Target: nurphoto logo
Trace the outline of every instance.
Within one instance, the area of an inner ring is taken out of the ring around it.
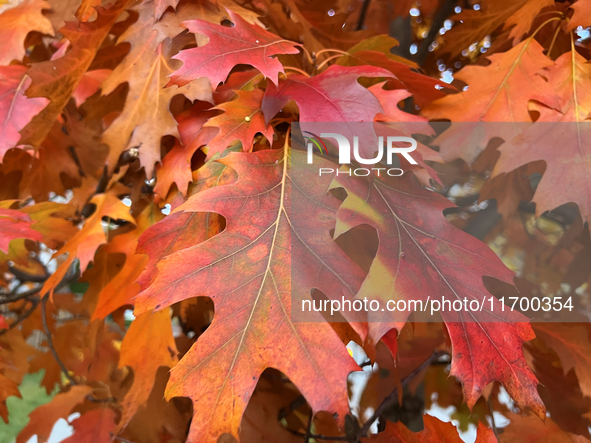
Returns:
[[[378,165],[383,159],[385,150],[386,165],[392,165],[394,162],[394,154],[401,154],[411,165],[417,165],[417,163],[410,154],[417,148],[417,142],[414,138],[405,136],[379,136],[377,144],[377,153],[374,158],[363,158],[360,153],[359,140],[359,136],[353,136],[353,156],[355,161],[362,165]],[[329,133],[322,133],[318,136],[312,132],[302,131],[309,136],[304,136],[306,141],[307,153],[307,164],[313,164],[314,152],[315,146],[319,151],[321,155],[327,154],[327,148],[322,138],[332,138],[337,142],[339,157],[339,164],[343,165],[347,165],[351,164],[351,144],[349,139],[345,136],[341,134],[333,132]],[[391,176],[400,176],[405,172],[401,169],[396,167],[390,168],[377,167],[375,168],[365,168],[338,169],[336,171],[337,175],[341,174],[361,176],[369,176],[373,170],[378,176],[384,171]],[[319,175],[335,173],[335,168],[319,168]],[[400,144],[409,144],[409,146],[400,146]],[[386,143],[383,142],[385,137]]]

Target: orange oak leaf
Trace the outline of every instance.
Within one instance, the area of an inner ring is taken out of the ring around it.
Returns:
[[[556,61],[556,65],[547,69],[548,84],[560,95],[560,112],[543,106],[537,108],[541,114],[540,119],[519,135],[499,147],[501,155],[493,170],[493,176],[512,171],[528,163],[543,160],[546,164],[546,169],[532,199],[536,204],[536,214],[541,214],[566,203],[573,202],[577,204],[584,220],[591,220],[591,152],[589,146],[591,139],[591,123],[586,121],[591,114],[591,91],[588,85],[591,78],[591,64],[575,51],[561,55]]]
[[[401,422],[393,423],[387,422],[385,430],[361,441],[369,443],[426,443],[438,441],[448,443],[460,443],[464,441],[460,436],[455,426],[449,422],[444,422],[426,413],[423,417],[424,429],[416,433],[411,431]],[[476,443],[496,443],[497,439],[493,431],[480,423],[477,429]]]
[[[261,109],[261,105],[263,97],[263,91],[256,89],[252,91],[235,91],[237,98],[231,101],[219,105],[213,109],[225,111],[224,113],[208,120],[204,127],[219,128],[219,131],[213,139],[207,143],[208,148],[208,155],[223,152],[234,140],[240,140],[243,152],[252,150],[253,141],[256,134],[260,133],[264,135],[271,145],[272,144],[274,131],[272,127],[266,125]]]
[[[346,176],[336,177],[331,188],[345,188],[347,196],[337,213],[336,237],[360,225],[368,225],[376,228],[380,242],[374,261],[356,297],[387,301],[393,299],[420,300],[427,301],[428,297],[435,297],[439,300],[492,300],[479,311],[442,312],[452,344],[452,362],[451,373],[463,382],[465,401],[472,408],[487,385],[496,380],[501,382],[519,405],[531,407],[538,415],[543,416],[545,411],[537,390],[537,381],[523,356],[522,345],[535,337],[525,316],[512,312],[502,312],[502,304],[487,291],[483,282],[483,275],[511,283],[513,274],[489,247],[480,241],[450,224],[441,212],[451,204],[447,199],[420,186],[409,173],[402,177],[388,180],[384,177],[370,180]],[[374,341],[379,340],[393,326],[397,327],[406,320],[404,312],[397,315],[370,312],[368,319],[379,322],[370,324]]]
[[[26,67],[14,65],[15,66],[0,66],[0,163],[1,163],[7,151],[17,145],[21,136],[19,132],[30,122],[33,117],[46,107],[49,102],[46,98],[27,98],[24,91],[31,85],[31,79],[26,75],[27,69]]]
[[[343,56],[337,63],[347,66],[357,66],[370,65],[386,69],[392,73],[393,79],[388,81],[389,88],[404,89],[408,90],[412,94],[417,105],[423,107],[435,100],[445,96],[444,89],[450,90],[454,90],[454,88],[442,81],[428,76],[417,71],[418,67],[408,63],[403,59],[394,59],[383,53],[368,49],[352,52],[350,56]]]
[[[535,334],[539,337],[556,352],[560,358],[565,374],[573,368],[578,378],[581,391],[587,396],[591,396],[591,375],[588,370],[591,360],[591,350],[590,331],[588,325],[584,324],[554,323],[538,323],[534,325]]]
[[[26,0],[5,11],[0,14],[0,65],[9,65],[12,60],[22,61],[25,55],[24,41],[28,33],[32,31],[36,31],[45,34],[54,35],[53,27],[49,19],[42,14],[42,11],[52,8],[45,0]]]
[[[133,305],[135,296],[140,292],[140,286],[136,281],[144,269],[147,262],[147,257],[140,254],[135,254],[138,242],[138,238],[148,225],[152,217],[156,218],[149,207],[135,219],[137,228],[119,235],[115,241],[102,246],[96,254],[93,268],[84,276],[91,284],[85,300],[88,300],[88,308],[92,313],[91,319],[103,319],[121,307],[128,305]]]
[[[297,74],[279,82],[278,88],[272,84],[268,84],[261,107],[267,123],[292,99],[298,104],[300,114],[300,122],[373,122],[376,114],[384,112],[377,98],[357,82],[359,77],[391,77],[391,72],[381,68],[368,66],[348,67],[333,65],[317,76],[310,78]]]
[[[571,31],[575,29],[580,26],[584,28],[588,27],[591,23],[591,1],[587,0],[578,0],[569,7],[575,11],[572,17],[569,21],[567,26],[567,30]]]
[[[554,5],[554,0],[528,0],[520,9],[507,19],[504,25],[504,29],[511,29],[509,36],[516,43],[529,31],[534,20],[541,10]]]
[[[183,86],[193,80],[204,77],[208,78],[213,89],[226,79],[231,70],[238,64],[245,64],[253,66],[260,71],[263,75],[277,85],[279,73],[283,73],[283,66],[274,56],[281,54],[296,54],[300,51],[297,48],[298,44],[283,39],[267,31],[258,25],[250,24],[238,14],[229,9],[228,13],[235,27],[230,28],[200,20],[191,20],[184,23],[190,32],[206,35],[210,39],[207,45],[182,51],[174,58],[183,61],[183,66],[171,75],[169,85]]]
[[[17,210],[7,209],[0,208],[0,251],[8,254],[9,244],[13,239],[26,238],[35,241],[42,241],[43,238],[41,233],[31,228],[32,222],[28,215]]]
[[[459,55],[472,44],[481,40],[487,35],[493,32],[500,26],[510,17],[524,7],[528,6],[528,0],[495,0],[483,2],[478,10],[474,10],[467,8],[453,18],[458,23],[450,31],[446,32],[444,37],[445,43],[441,51],[450,54],[451,58]]]
[[[120,155],[128,146],[139,146],[139,157],[148,177],[152,177],[155,164],[160,161],[160,148],[161,138],[166,135],[179,136],[176,122],[169,108],[170,102],[175,95],[182,94],[192,100],[198,99],[213,103],[212,90],[205,79],[195,82],[182,88],[175,87],[164,88],[168,76],[173,70],[170,64],[170,55],[175,52],[170,38],[183,30],[173,23],[169,27],[167,21],[160,22],[158,27],[154,30],[151,5],[147,5],[140,9],[139,19],[117,41],[122,42],[131,42],[132,49],[122,63],[118,65],[102,86],[102,95],[111,94],[120,84],[128,82],[129,90],[123,111],[103,134],[103,141],[111,147],[108,159],[110,167],[115,168]]]
[[[39,146],[53,126],[56,119],[61,113],[89,67],[101,45],[107,36],[112,26],[125,8],[128,0],[119,0],[107,9],[97,8],[98,16],[96,20],[84,23],[68,22],[60,31],[71,43],[72,49],[62,57],[33,64],[28,73],[32,80],[31,85],[26,92],[29,97],[46,97],[50,99],[50,103],[23,129],[22,143]]]
[[[59,265],[54,273],[48,278],[43,287],[42,293],[51,292],[57,287],[64,277],[75,259],[79,260],[80,271],[84,271],[93,259],[97,248],[108,240],[104,231],[102,223],[103,218],[123,220],[132,223],[136,222],[131,215],[129,207],[125,206],[118,198],[111,194],[99,194],[92,197],[91,204],[96,206],[94,213],[85,221],[84,226],[55,253],[53,257],[58,257],[67,253],[68,257]]]
[[[166,10],[170,7],[175,10],[180,0],[153,0],[154,16],[154,20],[156,21],[160,19]],[[144,0],[142,4],[148,3],[152,3],[152,0]]]
[[[74,429],[74,434],[63,440],[62,443],[100,443],[113,441],[112,434],[115,429],[115,420],[116,416],[114,410],[107,407],[86,412],[80,417],[71,422]]]
[[[158,196],[161,201],[165,199],[172,184],[176,184],[177,188],[182,195],[186,196],[188,185],[192,180],[192,177],[190,164],[192,152],[191,152],[177,141],[173,147],[164,157],[161,165],[156,167],[156,176],[157,182],[154,191]]]
[[[456,74],[456,78],[468,83],[468,89],[456,94],[451,94],[436,101],[423,110],[423,115],[431,119],[448,119],[454,122],[505,122],[510,123],[531,122],[528,110],[528,102],[535,100],[555,109],[560,109],[559,98],[555,91],[539,73],[542,69],[553,65],[552,61],[543,54],[544,49],[534,38],[528,38],[507,52],[491,55],[489,66],[466,66]],[[485,148],[489,140],[495,136],[508,140],[518,134],[526,127],[522,124],[514,125],[454,125],[437,138],[434,143],[439,145],[442,158],[447,162],[459,158],[471,165]]]
[[[74,407],[83,402],[85,397],[90,393],[92,387],[83,385],[71,386],[69,391],[57,394],[50,402],[35,409],[29,416],[29,422],[18,435],[16,439],[17,443],[27,443],[35,434],[39,443],[47,443],[52,429],[57,420],[61,418],[67,418]]]
[[[511,413],[507,417],[510,421],[509,425],[505,427],[498,440],[501,443],[511,443],[518,441],[525,443],[585,443],[590,440],[582,436],[566,432],[559,427],[551,418],[547,417],[543,420],[533,415],[522,415]]]
[[[189,440],[196,442],[214,441],[225,431],[237,436],[240,421],[260,375],[269,366],[285,373],[308,400],[314,410],[337,412],[342,420],[348,409],[345,386],[346,376],[357,367],[332,328],[315,311],[310,318],[320,321],[305,324],[291,322],[291,291],[306,299],[310,299],[310,288],[317,287],[329,297],[354,292],[361,279],[361,271],[354,266],[342,269],[348,259],[332,240],[330,232],[338,202],[332,195],[324,193],[329,181],[311,174],[288,175],[289,150],[285,149],[244,153],[232,153],[218,161],[238,172],[238,180],[231,186],[220,186],[199,192],[178,208],[177,212],[215,212],[225,217],[228,225],[222,233],[196,245],[188,238],[184,247],[168,255],[156,264],[157,272],[150,280],[150,285],[137,297],[136,312],[141,314],[151,309],[160,309],[181,300],[200,295],[212,297],[215,307],[214,321],[192,348],[172,370],[166,397],[187,396],[195,402]],[[314,217],[298,212],[291,214],[289,196],[301,195],[309,201]],[[294,151],[295,161],[304,165],[305,153]],[[292,272],[300,277],[291,281]],[[323,370],[329,364],[333,370]],[[293,230],[294,225],[304,229]],[[298,258],[292,262],[291,255]]]
[[[427,117],[440,119],[446,118],[452,121],[521,122],[531,121],[526,103],[535,100],[557,109],[560,107],[558,96],[549,84],[538,74],[542,69],[553,65],[552,61],[544,55],[544,49],[536,40],[529,38],[507,51],[489,56],[490,64],[486,66],[466,66],[454,76],[467,83],[468,87],[465,91],[448,95],[422,111]]]
[[[140,407],[146,403],[154,384],[157,371],[162,366],[173,368],[178,361],[176,345],[173,337],[171,320],[169,310],[165,309],[157,312],[145,312],[133,320],[121,344],[121,354],[119,362],[119,367],[128,366],[133,369],[133,385],[122,400],[123,411],[121,419],[117,426],[118,431],[124,429]]]

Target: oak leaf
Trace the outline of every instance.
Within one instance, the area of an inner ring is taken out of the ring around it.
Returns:
[[[342,65],[349,66],[359,66],[370,65],[386,69],[392,73],[393,79],[388,81],[388,87],[398,89],[406,89],[412,94],[417,105],[423,107],[435,100],[444,97],[447,93],[443,90],[455,90],[452,86],[419,72],[419,67],[401,58],[368,49],[355,51],[353,47],[351,55],[342,57],[336,62]]]
[[[286,79],[280,81],[278,87],[272,84],[268,85],[261,107],[267,123],[292,99],[297,103],[300,113],[300,122],[373,122],[376,114],[384,112],[377,98],[357,82],[359,77],[391,77],[391,72],[381,68],[367,66],[347,67],[333,65],[317,76],[309,78],[299,74],[291,75]]]
[[[166,135],[178,136],[177,124],[169,108],[171,99],[178,94],[183,94],[192,100],[196,99],[213,102],[211,90],[206,80],[200,80],[181,88],[176,87],[164,88],[168,76],[173,70],[170,64],[170,53],[174,51],[174,46],[169,38],[181,32],[174,24],[167,26],[167,21],[160,22],[159,27],[153,28],[152,17],[148,7],[144,6],[140,11],[139,19],[119,38],[118,42],[130,42],[132,46],[130,53],[117,67],[102,85],[102,95],[110,94],[118,85],[127,82],[129,86],[129,91],[123,111],[103,134],[103,141],[110,146],[108,162],[111,169],[115,168],[120,155],[127,147],[138,146],[141,165],[145,168],[147,176],[152,177],[155,164],[160,161],[160,146],[161,138]]]
[[[575,51],[561,55],[556,61],[556,65],[547,68],[548,84],[560,95],[560,111],[543,106],[537,108],[541,114],[539,120],[519,135],[499,147],[501,155],[493,170],[493,176],[512,171],[526,164],[542,160],[546,162],[546,169],[533,197],[538,215],[569,202],[577,203],[584,220],[589,220],[591,216],[591,200],[588,198],[591,192],[591,156],[589,145],[591,138],[591,124],[587,121],[591,115],[591,91],[588,85],[591,78],[591,64]]]
[[[303,298],[309,298],[311,287],[317,287],[329,296],[354,293],[362,274],[352,265],[348,271],[341,268],[348,260],[332,240],[329,231],[338,202],[333,196],[322,194],[319,189],[326,190],[327,180],[310,174],[292,177],[287,174],[289,157],[287,149],[244,153],[232,153],[219,161],[236,170],[239,179],[231,186],[221,186],[198,193],[175,211],[216,212],[227,218],[227,226],[223,232],[202,243],[187,242],[184,248],[166,256],[156,264],[157,272],[146,289],[137,297],[136,312],[140,314],[151,309],[160,309],[181,300],[198,295],[211,296],[215,305],[215,316],[211,325],[187,354],[172,370],[166,397],[189,396],[195,404],[189,439],[196,442],[214,441],[225,431],[237,436],[241,418],[260,374],[269,366],[282,371],[293,381],[315,410],[337,412],[342,419],[347,412],[348,406],[343,384],[348,373],[357,368],[342,343],[318,313],[310,314],[320,322],[302,324],[291,321],[291,290]],[[291,214],[289,197],[301,193],[308,198],[314,218],[299,212]],[[314,229],[291,230],[294,224],[303,227],[310,222],[315,223]],[[304,163],[304,153],[294,151],[296,161]],[[292,271],[301,276],[290,282]],[[327,372],[323,369],[328,363],[334,370]],[[290,254],[299,258],[292,263]]]
[[[479,41],[502,25],[510,17],[524,7],[528,6],[528,0],[520,0],[516,1],[508,0],[490,0],[481,2],[479,10],[464,9],[461,13],[454,17],[456,24],[452,29],[446,32],[444,37],[445,43],[441,52],[448,53],[452,57],[458,56],[472,44]]]
[[[154,14],[154,21],[159,21],[162,16],[166,10],[170,7],[175,10],[180,0],[153,0]],[[152,0],[144,0],[143,3],[150,3]]]
[[[454,122],[496,122],[519,123],[532,122],[528,110],[528,102],[535,100],[555,109],[560,109],[559,98],[552,86],[539,74],[542,69],[553,65],[552,61],[543,54],[544,49],[534,38],[529,38],[506,52],[495,54],[489,57],[491,63],[487,66],[466,66],[456,74],[457,78],[469,84],[467,90],[441,98],[423,110],[423,114],[430,119],[448,119]],[[471,165],[485,148],[489,140],[495,136],[508,140],[521,132],[524,128],[524,124],[512,125],[508,124],[500,125],[452,125],[451,129],[439,136],[434,143],[440,145],[442,158],[449,162],[459,157]]]
[[[112,440],[113,432],[115,428],[115,420],[116,416],[114,410],[107,407],[86,412],[81,416],[70,423],[74,429],[74,434],[62,441],[64,443],[97,443],[108,442]]]
[[[68,102],[79,83],[88,69],[96,54],[117,19],[125,8],[128,0],[119,0],[107,9],[97,8],[98,16],[95,21],[87,23],[68,22],[60,31],[71,43],[72,49],[62,57],[33,64],[28,73],[32,80],[31,85],[26,92],[29,97],[46,97],[50,99],[49,105],[42,110],[23,130],[22,143],[37,146],[41,144]]]
[[[545,417],[543,421],[534,415],[522,415],[510,413],[507,418],[511,421],[504,429],[498,440],[501,443],[511,443],[518,440],[525,443],[583,443],[588,442],[588,439],[582,436],[563,431],[551,418]],[[527,428],[527,432],[522,431]]]
[[[274,131],[272,127],[265,124],[265,120],[261,109],[261,105],[263,97],[263,91],[256,89],[252,91],[236,91],[237,98],[233,100],[219,105],[213,109],[225,111],[224,113],[218,116],[209,119],[203,127],[219,128],[217,135],[207,143],[208,148],[208,155],[223,152],[234,140],[240,140],[243,151],[248,151],[252,150],[253,140],[257,133],[263,134],[270,144],[272,144]]]
[[[47,443],[52,429],[56,421],[60,418],[67,418],[70,414],[73,408],[84,401],[85,397],[92,391],[90,386],[79,385],[77,386],[72,386],[69,391],[57,394],[50,402],[35,409],[29,416],[30,420],[28,424],[22,430],[16,439],[17,443],[23,443],[28,442],[30,438],[37,434],[38,443]]]
[[[258,25],[250,24],[234,11],[227,10],[234,27],[230,28],[200,20],[193,20],[184,22],[190,32],[206,35],[210,40],[207,45],[182,51],[174,58],[183,61],[183,66],[171,75],[169,85],[183,86],[193,80],[204,77],[208,78],[213,89],[226,79],[231,70],[238,64],[245,64],[250,65],[258,69],[264,77],[268,78],[277,85],[279,73],[283,73],[283,66],[274,56],[281,54],[295,54],[299,52],[297,43],[290,42],[270,33]]]
[[[590,332],[588,326],[584,324],[552,323],[539,323],[534,325],[534,330],[536,334],[540,338],[557,353],[560,358],[565,374],[572,369],[574,369],[578,379],[580,388],[584,395],[591,396],[591,376],[588,370],[591,359],[591,349]]]
[[[93,259],[97,248],[102,244],[107,242],[107,238],[102,225],[102,217],[123,220],[134,224],[134,219],[130,214],[129,207],[125,206],[120,200],[111,194],[101,194],[93,197],[91,201],[96,207],[95,211],[92,216],[87,219],[83,227],[71,238],[65,243],[63,247],[54,254],[55,258],[67,253],[68,257],[61,263],[53,274],[48,278],[43,287],[42,292],[52,292],[62,280],[75,259],[79,259],[79,264],[81,271],[86,270],[87,266]]]
[[[464,441],[460,436],[455,426],[449,422],[444,422],[426,413],[423,417],[424,429],[416,433],[409,430],[402,422],[392,423],[387,423],[384,431],[364,440],[368,443],[425,443],[437,441],[448,443],[460,443]],[[495,443],[497,440],[493,431],[480,423],[477,429],[477,434],[476,441],[484,443]]]
[[[332,188],[345,188],[347,196],[337,213],[336,237],[360,225],[368,225],[376,228],[380,242],[374,261],[356,297],[381,300],[385,303],[390,299],[421,300],[425,303],[430,295],[440,300],[487,300],[481,311],[442,312],[452,344],[452,361],[451,374],[461,380],[464,386],[464,397],[469,407],[473,407],[487,385],[496,380],[502,383],[519,405],[531,407],[538,415],[543,416],[544,407],[537,391],[537,381],[523,355],[522,344],[535,338],[525,316],[512,312],[502,312],[501,302],[486,291],[482,276],[488,276],[511,283],[512,273],[486,245],[450,224],[441,212],[451,204],[448,200],[422,187],[408,174],[389,182],[384,179],[366,180],[342,175],[334,179]],[[392,327],[398,328],[408,314],[384,314],[369,313],[368,321],[379,321],[370,325],[374,341],[379,340]]]
[[[176,347],[173,336],[171,320],[169,310],[165,309],[157,312],[146,312],[133,320],[121,344],[121,354],[119,362],[120,367],[127,366],[132,367],[134,376],[132,386],[125,396],[122,402],[123,411],[122,416],[117,426],[118,431],[124,429],[140,407],[144,405],[147,401],[155,381],[156,374],[160,366],[171,368],[175,366],[178,360]]]
[[[588,27],[591,23],[590,19],[591,15],[591,1],[587,0],[578,0],[569,7],[575,11],[572,17],[569,21],[567,27],[567,31],[572,31],[580,26],[584,28]]]
[[[148,263],[138,281],[145,289],[157,272],[157,264],[162,258],[175,252],[186,248],[188,243],[193,242],[198,244],[219,233],[221,229],[221,215],[214,213],[188,212],[174,212],[167,217],[166,222],[156,223],[147,229],[145,233],[140,237],[137,252],[141,254],[149,254]],[[219,156],[215,156],[196,172],[197,179],[189,195],[195,194],[214,187],[232,184],[236,179],[236,172],[228,166],[217,161]]]
[[[17,145],[21,136],[19,132],[30,122],[33,117],[46,107],[49,102],[46,98],[27,98],[24,91],[31,85],[31,79],[26,74],[27,70],[24,66],[0,66],[0,163],[1,163],[7,151]]]
[[[42,11],[50,9],[50,5],[44,0],[26,0],[0,14],[0,65],[9,65],[12,60],[22,61],[25,55],[24,41],[28,33],[34,31],[49,35],[54,35],[53,27],[48,18],[43,15]]]
[[[43,237],[40,233],[32,228],[32,223],[28,215],[17,210],[0,208],[0,251],[6,253],[9,251],[9,244],[13,239],[25,238],[36,241],[42,241]]]

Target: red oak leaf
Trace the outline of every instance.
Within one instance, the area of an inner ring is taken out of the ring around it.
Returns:
[[[371,180],[339,175],[331,186],[335,188],[342,187],[347,191],[347,196],[337,213],[336,237],[357,226],[368,225],[376,228],[380,244],[367,276],[356,297],[386,301],[399,299],[427,301],[428,297],[440,300],[476,300],[484,304],[481,311],[442,312],[441,316],[446,323],[453,349],[451,374],[463,381],[465,398],[469,408],[474,405],[488,384],[496,380],[504,384],[511,396],[522,406],[529,406],[540,416],[544,416],[544,407],[537,391],[537,380],[523,357],[522,344],[535,336],[525,316],[512,312],[502,312],[502,303],[487,291],[483,283],[483,275],[511,283],[513,274],[485,244],[450,224],[441,211],[451,205],[447,199],[420,186],[410,174],[394,179],[378,178]],[[370,319],[379,321],[370,325],[375,342],[393,326],[399,327],[409,313],[370,313]]]
[[[29,123],[34,116],[47,106],[49,100],[45,98],[29,98],[25,95],[25,91],[29,86],[32,80],[26,75],[27,69],[26,67],[14,65],[15,66],[0,66],[0,163],[8,150],[16,146],[21,137],[19,132]]]
[[[42,241],[43,239],[41,233],[31,228],[32,223],[28,215],[16,210],[0,208],[0,251],[7,253],[9,248],[9,244],[12,240],[20,238],[25,238],[36,241]]]
[[[333,65],[319,75],[311,78],[296,74],[280,82],[278,87],[272,84],[268,85],[262,104],[262,110],[267,123],[292,99],[298,104],[300,114],[300,122],[372,122],[377,114],[384,112],[377,98],[357,82],[359,77],[391,77],[391,73],[385,69],[367,66],[353,67],[345,67]]]
[[[329,296],[355,293],[362,272],[354,265],[344,266],[349,261],[330,236],[330,229],[334,224],[334,212],[339,203],[332,195],[325,193],[330,177],[318,177],[314,174],[288,175],[288,149],[231,154],[219,161],[237,171],[238,179],[235,184],[213,188],[197,193],[176,210],[188,212],[217,212],[227,219],[227,227],[222,233],[198,245],[188,237],[183,248],[166,256],[156,264],[157,272],[146,289],[137,296],[136,313],[168,306],[178,301],[199,295],[211,296],[216,307],[213,323],[172,371],[166,397],[189,396],[195,404],[189,440],[196,442],[213,442],[224,432],[238,433],[241,418],[260,374],[268,367],[274,367],[285,373],[297,386],[315,410],[337,412],[342,419],[348,408],[344,387],[346,377],[356,366],[335,333],[318,312],[310,313],[314,323],[294,323],[291,318],[291,291],[309,300],[311,288],[316,287]],[[309,213],[291,212],[289,195],[309,199]],[[304,164],[306,154],[294,151],[295,161]],[[330,360],[333,370],[327,372],[322,369]],[[292,281],[293,272],[299,276]]]
[[[182,51],[174,58],[183,61],[183,66],[170,75],[171,80],[167,86],[174,85],[182,86],[197,78],[205,77],[209,78],[213,89],[226,79],[231,70],[238,64],[246,64],[255,67],[267,78],[277,85],[278,79],[278,74],[284,72],[282,64],[273,56],[280,54],[296,54],[300,51],[295,47],[299,44],[288,41],[268,32],[258,25],[250,24],[239,15],[230,10],[226,10],[235,26],[230,28],[200,20],[191,20],[184,23],[191,32],[206,35],[210,39],[207,45]]]

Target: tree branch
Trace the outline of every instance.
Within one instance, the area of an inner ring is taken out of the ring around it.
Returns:
[[[60,358],[53,344],[51,333],[48,326],[46,312],[46,304],[50,294],[46,294],[41,301],[41,314],[44,331],[46,335],[48,346],[56,362],[60,368],[62,372],[68,381],[73,385],[78,385],[78,381],[73,377],[70,374],[67,368],[63,362]]]
[[[0,296],[0,305],[10,303],[24,299],[25,299],[31,296],[39,293],[42,287],[43,286],[37,286],[33,288],[21,293],[11,293],[4,295]]]
[[[26,300],[31,302],[31,307],[26,311],[20,315],[18,317],[14,322],[10,324],[8,328],[0,331],[0,337],[7,333],[9,331],[13,329],[21,323],[26,319],[34,312],[38,305],[40,301],[38,297],[34,297],[26,299]]]
[[[345,441],[355,443],[360,443],[361,439],[367,437],[369,430],[375,421],[383,415],[385,411],[397,401],[397,397],[398,388],[395,388],[382,402],[376,409],[372,416],[368,419],[358,431],[354,437],[340,436],[328,436],[317,434],[313,434],[310,432],[313,416],[313,412],[310,413],[310,419],[306,433],[288,429],[287,430],[293,434],[304,438],[304,442],[308,443],[309,439],[340,441]],[[401,385],[405,386],[429,365],[440,363],[439,360],[442,356],[449,354],[445,351],[435,351],[432,355],[406,377],[401,380]]]

